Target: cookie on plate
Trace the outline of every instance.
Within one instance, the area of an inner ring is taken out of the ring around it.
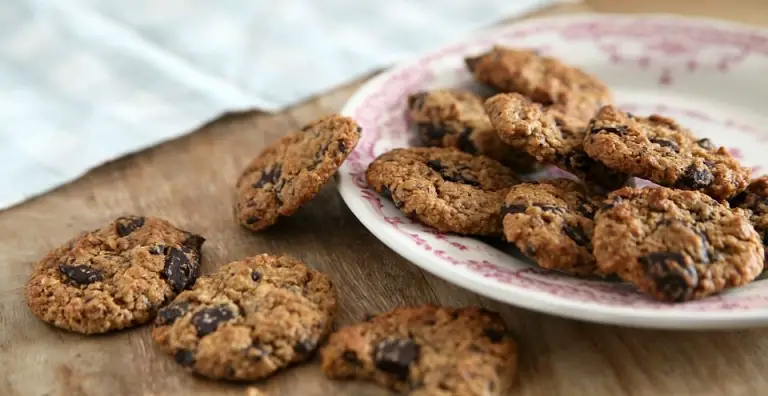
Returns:
[[[274,256],[263,254],[227,264],[211,275],[200,277],[193,288],[180,294],[158,313],[151,336],[157,344],[187,370],[215,379],[252,380],[266,377],[288,365],[308,359],[331,328],[336,305],[335,294],[327,276],[288,256]]]
[[[742,166],[728,152],[724,147],[717,147],[708,139],[700,139],[671,119],[657,115],[646,117],[634,116],[624,112],[613,106],[605,106],[590,123],[584,143],[584,150],[589,156],[610,168],[669,187],[688,190],[699,190],[718,200],[727,199],[743,191],[749,182],[750,170]]]
[[[765,249],[768,242],[768,176],[761,176],[750,183],[746,190],[730,199],[730,206],[736,208],[741,208],[747,210],[750,217],[751,222],[760,236]]]
[[[236,184],[236,193],[235,214],[240,224],[249,229],[256,231],[265,229],[276,223],[279,216],[290,216],[305,203],[313,198],[337,170],[358,142],[361,130],[352,118],[336,115],[332,115],[317,120],[307,125],[300,130],[283,137],[268,147],[246,167]]]
[[[465,62],[477,81],[488,85],[502,92],[517,92],[540,104],[548,106],[585,123],[597,112],[600,107],[613,101],[611,92],[599,79],[576,67],[567,65],[557,59],[539,55],[536,51],[495,46],[491,51],[475,57],[466,57]]]
[[[42,320],[60,328],[85,334],[101,333],[130,327],[150,321],[161,306],[180,292],[194,284],[199,272],[203,237],[181,230],[164,220],[152,217],[127,216],[119,218],[102,228],[82,234],[47,254],[34,268],[25,288],[25,295],[31,311]]]
[[[396,391],[407,392],[411,395],[475,395],[479,396],[504,395],[513,382],[516,371],[517,357],[516,343],[508,334],[504,323],[498,314],[479,308],[447,308],[430,305],[417,307],[402,307],[374,317],[368,321],[343,328],[330,336],[328,344],[322,350],[322,367],[327,377],[335,379],[355,379],[373,381]]]
[[[610,191],[626,185],[630,179],[626,174],[611,169],[589,157],[584,151],[583,144],[586,124],[576,119],[566,116],[550,107],[544,107],[517,93],[495,95],[485,102],[485,109],[500,138],[508,144],[523,148],[539,161],[556,166],[574,175],[590,184],[594,184]]]
[[[595,259],[592,253],[592,236],[594,229],[593,219],[603,197],[591,193],[580,183],[566,179],[522,183],[512,187],[507,195],[502,210],[505,239],[514,244],[525,254],[536,261],[542,267],[582,275],[593,275],[598,273]]]
[[[410,95],[408,99],[408,118],[415,126],[424,145],[439,147],[453,147],[468,153],[485,155],[500,162],[517,172],[524,173],[534,171],[537,167],[536,159],[523,150],[514,148],[501,141],[486,114],[483,105],[483,98],[471,92],[454,89],[439,89],[434,91],[420,92]]]
[[[701,192],[660,188],[625,188],[611,193],[606,200],[607,205],[597,213],[593,238],[594,254],[600,269],[608,273],[615,273],[651,296],[661,301],[678,302],[699,299],[726,289],[750,283],[762,270],[764,263],[764,250],[760,237],[741,209],[732,210]]]
[[[443,148],[406,148],[393,150],[380,156],[369,165],[366,175],[369,186],[392,201],[403,213],[443,232],[478,235],[500,235],[502,230],[500,208],[509,187],[519,182],[512,171],[498,162],[484,156],[474,156],[455,149]]]

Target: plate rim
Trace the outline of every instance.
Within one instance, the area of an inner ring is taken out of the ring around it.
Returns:
[[[489,282],[485,285],[458,273],[452,266],[431,264],[436,260],[426,250],[414,249],[402,244],[396,234],[382,228],[367,214],[366,201],[355,195],[356,189],[352,176],[340,171],[337,188],[346,205],[359,221],[379,240],[396,253],[418,267],[450,283],[488,298],[523,309],[581,321],[641,328],[688,330],[704,330],[753,327],[768,323],[768,308],[759,308],[726,312],[692,311],[658,311],[641,307],[628,310],[626,306],[618,306],[572,301],[567,299],[517,287]],[[472,42],[485,37],[500,36],[506,32],[548,22],[577,22],[581,20],[649,20],[679,21],[710,26],[725,26],[759,33],[768,36],[768,28],[708,17],[694,17],[663,13],[622,14],[577,12],[570,14],[536,17],[501,26],[494,26],[480,30],[463,38],[407,59],[387,69],[360,86],[344,104],[340,113],[354,118],[353,109],[357,108],[373,88],[379,86],[389,77],[427,57],[455,46]],[[599,306],[598,310],[590,309],[593,305]]]

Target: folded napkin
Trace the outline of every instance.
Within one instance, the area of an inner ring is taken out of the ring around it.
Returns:
[[[273,112],[371,71],[457,39],[481,27],[557,2],[559,0],[391,0],[387,1],[365,0],[161,0],[6,0],[0,3],[0,209],[7,208],[73,180],[95,166],[192,131],[195,127],[225,111],[255,108]]]

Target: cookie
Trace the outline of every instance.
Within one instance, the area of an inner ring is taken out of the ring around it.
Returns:
[[[444,148],[406,148],[393,150],[380,156],[369,165],[366,175],[369,186],[392,201],[403,213],[443,232],[478,235],[500,235],[502,230],[500,212],[501,204],[509,188],[519,182],[513,172],[498,162],[484,156],[474,156],[454,149]]]
[[[590,123],[584,143],[584,150],[592,158],[613,169],[666,186],[680,189],[701,191],[718,200],[722,200],[732,197],[745,189],[750,179],[750,170],[740,165],[727,151],[724,147],[717,147],[708,139],[700,139],[671,119],[657,115],[641,117],[628,114],[613,106],[605,106]]]
[[[765,249],[768,244],[768,176],[761,176],[750,183],[746,190],[732,198],[729,202],[731,207],[744,209],[748,211],[749,217],[752,224],[760,236]]]
[[[361,129],[351,118],[335,115],[331,115],[312,122],[300,130],[282,138],[268,147],[246,167],[236,184],[236,194],[235,215],[241,225],[254,231],[263,230],[275,224],[279,216],[290,216],[305,203],[313,198],[337,170],[358,142]]]
[[[537,169],[536,159],[523,150],[513,148],[501,141],[486,114],[483,105],[483,98],[471,92],[452,89],[440,89],[432,91],[415,93],[408,97],[408,118],[415,126],[423,145],[438,147],[453,147],[468,153],[484,155],[496,160],[517,172],[526,173]]]
[[[556,166],[574,175],[590,184],[594,184],[610,191],[626,185],[630,180],[628,175],[609,168],[600,162],[592,159],[584,151],[583,143],[586,133],[586,124],[576,119],[569,117],[550,107],[544,107],[517,93],[495,95],[485,102],[485,108],[492,124],[503,141],[512,146],[524,149],[541,162]]]
[[[560,270],[570,273],[582,275],[590,275],[598,273],[595,259],[592,253],[592,237],[594,229],[594,216],[604,197],[593,195],[580,183],[566,179],[556,179],[537,182],[522,183],[512,187],[507,195],[502,210],[505,239],[514,244],[526,255],[536,261],[541,267]]]
[[[519,93],[540,104],[550,107],[586,123],[603,105],[613,102],[611,91],[599,79],[576,67],[567,65],[554,58],[539,55],[536,51],[495,46],[491,51],[475,57],[465,58],[466,65],[477,81],[488,85],[502,92],[514,92]]]
[[[34,268],[25,288],[27,302],[32,312],[42,320],[60,328],[85,334],[101,333],[130,327],[150,321],[160,307],[179,293],[194,284],[200,268],[201,248],[205,238],[179,229],[164,220],[151,217],[128,216],[119,218],[102,228],[81,235],[48,253]]]
[[[412,395],[474,395],[481,396],[504,395],[513,382],[517,364],[517,345],[508,334],[504,323],[498,314],[479,308],[447,308],[430,305],[418,307],[400,307],[391,312],[374,317],[368,321],[346,327],[331,335],[328,344],[322,349],[322,368],[327,377],[334,379],[355,379],[373,381],[394,390]]]
[[[193,288],[180,294],[158,313],[152,333],[153,340],[187,370],[215,379],[252,380],[266,377],[283,368],[311,357],[319,343],[330,331],[336,305],[335,294],[327,276],[306,266],[296,258],[263,254],[227,264],[211,275],[200,277]]]
[[[726,289],[743,285],[753,280],[762,271],[764,262],[764,249],[760,238],[743,211],[739,209],[732,210],[700,192],[659,187],[642,189],[626,188],[611,193],[606,200],[607,205],[597,213],[593,238],[594,254],[601,270],[618,275],[652,297],[662,301],[677,302],[699,299]]]

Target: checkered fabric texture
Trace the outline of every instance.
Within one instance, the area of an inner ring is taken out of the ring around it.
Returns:
[[[373,70],[439,46],[498,21],[556,2],[558,0],[215,0],[5,0],[0,3],[0,211],[80,177],[90,169],[105,162],[182,135],[223,112],[253,108],[274,112]]]

